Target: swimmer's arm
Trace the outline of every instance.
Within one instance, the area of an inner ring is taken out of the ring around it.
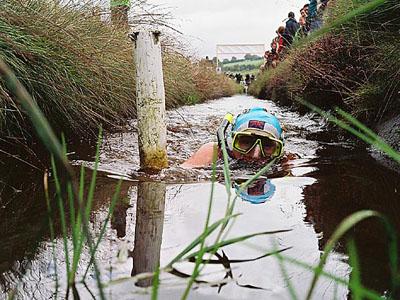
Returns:
[[[190,168],[203,167],[210,166],[213,160],[213,156],[214,150],[217,146],[217,144],[213,142],[211,142],[201,146],[191,157],[182,164],[181,163],[181,167]]]

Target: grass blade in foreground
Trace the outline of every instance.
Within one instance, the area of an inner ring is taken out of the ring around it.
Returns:
[[[19,81],[7,65],[0,58],[0,74],[4,79],[7,87],[13,95],[15,95],[18,102],[26,111],[31,120],[36,131],[43,143],[48,149],[62,164],[72,178],[74,173],[68,161],[63,152],[62,146],[56,137],[49,123],[36,103],[29,94],[25,88]]]
[[[351,239],[348,244],[349,259],[350,265],[352,269],[350,281],[352,284],[351,290],[352,292],[352,296],[354,300],[362,300],[363,298],[363,287],[361,283],[361,274],[357,251],[356,252],[356,247],[355,243],[353,239]]]
[[[101,241],[106,231],[107,227],[108,224],[114,212],[115,207],[117,202],[119,198],[122,182],[121,178],[118,182],[117,186],[113,195],[109,209],[105,220],[98,236],[96,244],[95,244],[93,249],[91,249],[90,254],[90,261],[86,268],[82,281],[85,281],[85,279],[89,270],[90,266],[93,264],[95,257],[96,252]]]
[[[207,230],[209,225],[212,208],[213,199],[214,195],[214,191],[216,178],[216,164],[218,157],[218,153],[216,147],[214,147],[213,155],[212,168],[212,174],[211,181],[212,181],[210,194],[209,198],[209,202],[205,224],[202,238],[200,243],[200,247],[199,254],[196,258],[195,265],[190,279],[182,297],[183,300],[187,299],[191,288],[196,279],[200,275],[199,269],[203,256],[206,252],[204,247],[206,238],[207,237],[205,234]]]
[[[273,250],[272,252],[269,251],[264,254],[261,255],[253,258],[245,259],[230,259],[229,257],[229,262],[230,264],[239,263],[243,263],[256,261],[262,258],[263,258],[274,255],[277,253],[283,252],[287,250],[292,249],[292,247],[288,247],[281,249],[277,250]],[[207,264],[221,264],[221,260],[219,259],[206,259],[208,260],[203,260],[202,263]],[[188,259],[188,261],[193,262],[194,260],[195,259],[192,258]]]
[[[68,287],[69,289],[70,279],[70,273],[69,250],[67,237],[68,233],[67,229],[66,216],[64,209],[62,196],[61,185],[58,175],[55,161],[53,155],[51,158],[52,169],[53,173],[56,192],[57,203],[60,215],[63,240],[64,251],[66,264],[66,272],[68,279]]]
[[[371,130],[352,116],[339,108],[336,108],[336,111],[343,117],[348,121],[350,122],[360,130],[364,132],[365,136],[369,137],[373,142],[372,144],[392,158],[399,163],[400,163],[400,153],[396,151],[387,144],[384,140]]]
[[[274,247],[276,250],[275,249],[275,254],[278,259],[281,272],[287,285],[289,292],[290,295],[292,300],[297,300],[298,298],[292,284],[289,276],[285,267],[284,262],[280,253],[282,251],[277,251],[278,247],[278,246],[275,240]]]
[[[179,261],[188,253],[194,248],[201,243],[201,241],[204,237],[208,236],[214,231],[223,223],[232,218],[234,218],[240,215],[241,214],[234,214],[236,215],[231,215],[223,218],[217,221],[208,227],[206,232],[204,232],[199,236],[173,259],[167,264],[166,268],[172,267],[173,264]]]
[[[52,251],[54,267],[55,277],[55,297],[57,300],[59,284],[58,278],[57,265],[56,255],[55,242],[54,243],[55,238],[53,218],[53,211],[50,202],[49,192],[48,185],[48,174],[47,169],[44,174],[44,176],[43,180],[45,197],[47,209],[49,224],[50,234],[50,238],[52,246]]]
[[[306,263],[293,258],[289,256],[287,256],[280,254],[281,258],[285,261],[302,268],[311,272],[316,272],[317,267],[314,267]],[[340,285],[352,288],[354,283],[350,282],[349,282],[330,273],[323,271],[322,270],[321,275],[322,276],[323,276],[334,281],[336,285]],[[364,287],[363,290],[364,297],[367,299],[376,300],[382,300],[382,296],[377,293]]]
[[[397,240],[394,228],[387,218],[375,211],[368,210],[364,210],[355,213],[349,216],[342,221],[337,228],[328,241],[325,247],[319,263],[314,272],[314,276],[311,284],[308,291],[306,299],[310,300],[314,291],[317,282],[322,273],[324,266],[329,255],[340,238],[342,238],[347,231],[352,228],[358,223],[366,219],[373,217],[377,217],[383,224],[386,232],[389,238],[389,254],[391,262],[392,282],[392,293],[396,290],[398,285],[397,280],[397,256],[398,258],[397,249]]]
[[[56,197],[60,214],[62,229],[62,234],[64,245],[64,252],[66,263],[68,281],[67,288],[67,298],[71,288],[74,296],[79,297],[76,287],[76,277],[78,266],[81,259],[84,240],[86,240],[90,251],[90,260],[88,268],[93,265],[101,300],[105,298],[100,280],[100,273],[94,257],[98,244],[94,245],[90,237],[90,233],[87,229],[92,202],[96,177],[92,177],[87,200],[83,202],[84,186],[84,173],[85,169],[81,167],[81,172],[78,191],[74,193],[73,182],[69,177],[65,183],[68,201],[63,201],[63,190],[61,186],[61,181],[57,171],[57,167],[53,154],[51,159],[55,185],[56,189]],[[63,206],[68,204],[69,206],[69,225],[71,229],[72,239],[72,263],[70,259],[70,253],[68,245],[68,235],[67,214]],[[105,223],[109,221],[119,194],[121,183],[120,181],[113,196]],[[101,144],[101,128],[97,145],[95,169],[97,170],[99,158],[99,148]],[[105,230],[105,225],[104,225],[98,239],[101,240]],[[63,151],[65,157],[67,149],[63,141]]]
[[[153,279],[152,292],[151,296],[151,300],[157,300],[158,298],[159,283],[160,269],[158,266],[154,274]]]
[[[396,151],[392,148],[382,139],[371,130],[364,125],[353,117],[347,113],[337,108],[337,112],[349,122],[357,128],[356,129],[350,126],[346,123],[344,121],[340,120],[331,114],[322,110],[314,105],[299,98],[296,98],[296,102],[297,101],[326,118],[331,122],[337,125],[346,130],[367,143],[372,145],[376,147],[385,153],[396,161],[400,163],[400,153]],[[358,131],[357,129],[363,131],[363,132]]]
[[[288,232],[292,230],[290,229],[286,229],[288,230],[283,230],[269,231],[256,233],[234,238],[227,240],[221,241],[211,246],[209,246],[205,248],[205,252],[215,253],[217,250],[223,247],[243,241],[244,241],[253,237],[263,235],[268,235],[272,234]],[[191,254],[186,257],[185,258],[185,259],[189,259],[193,257],[196,257],[199,253],[199,251],[196,252]]]
[[[226,147],[224,143],[221,143],[221,149],[223,154],[224,170],[224,176],[228,176],[228,178],[225,178],[225,187],[227,191],[228,195],[228,199],[227,206],[226,215],[232,215],[238,197],[237,193],[230,204],[231,188],[231,183],[228,154]],[[241,185],[240,191],[242,191],[246,188],[255,180],[269,170],[273,164],[277,161],[277,157],[271,160],[271,161],[248,180]],[[223,233],[227,227],[230,220],[227,220],[221,227],[221,228],[214,243],[215,244],[219,243]],[[211,252],[211,255],[213,255],[214,253]]]
[[[231,192],[231,182],[230,173],[227,150],[223,142],[221,146],[223,157],[224,166],[223,166],[225,182],[225,186],[228,198],[227,199],[227,208],[225,213],[226,219],[221,223],[221,227],[217,235],[214,245],[204,248],[204,243],[207,236],[209,218],[211,210],[211,206],[215,181],[215,173],[217,157],[217,152],[214,148],[214,153],[212,169],[213,169],[212,184],[208,214],[204,231],[201,236],[200,240],[196,240],[190,245],[191,249],[189,250],[178,259],[180,259],[200,242],[200,250],[186,257],[185,259],[195,258],[195,266],[189,282],[182,299],[186,299],[188,296],[190,288],[203,269],[207,264],[207,260],[203,261],[203,255],[207,252],[213,255],[221,248],[228,245],[240,242],[255,236],[276,233],[278,232],[263,232],[240,237],[224,241],[220,241],[223,233],[227,227],[231,218],[226,218],[232,215],[237,198],[237,194],[230,204]],[[271,166],[275,163],[276,159],[274,159],[270,162],[255,175],[244,183],[241,188],[244,189],[255,180],[269,170]],[[200,269],[199,269],[201,262],[204,266]],[[171,267],[173,263],[172,262],[167,266]],[[281,232],[287,231],[285,230]],[[268,254],[264,256],[270,255]]]

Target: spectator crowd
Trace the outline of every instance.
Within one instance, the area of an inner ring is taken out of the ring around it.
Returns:
[[[300,10],[300,16],[299,21],[296,20],[294,12],[289,12],[288,17],[286,20],[285,26],[279,26],[276,32],[276,37],[274,37],[271,43],[271,49],[265,52],[264,57],[265,62],[261,67],[262,71],[269,68],[275,68],[278,64],[278,63],[284,59],[288,49],[290,48],[294,40],[299,39],[306,36],[312,32],[318,29],[322,26],[322,19],[323,13],[328,4],[329,0],[309,0],[309,3],[305,4]]]

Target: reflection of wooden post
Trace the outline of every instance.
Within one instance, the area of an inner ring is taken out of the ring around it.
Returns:
[[[165,94],[162,67],[161,48],[159,37],[160,32],[141,32],[133,35],[135,39],[136,85],[137,98],[136,100],[140,162],[141,169],[147,169],[160,170],[168,166],[166,147],[165,99]]]
[[[133,266],[131,274],[132,276],[146,272],[154,272],[159,265],[162,239],[166,187],[165,183],[159,182],[142,182],[138,184],[138,193],[136,214],[135,235],[133,255]],[[137,284],[139,286],[148,286],[152,285],[152,278],[140,280]]]

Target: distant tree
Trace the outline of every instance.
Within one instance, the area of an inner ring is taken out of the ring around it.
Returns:
[[[216,66],[217,62],[217,57],[213,57],[212,61],[214,65],[215,64]]]
[[[230,62],[230,60],[225,58],[224,60],[223,58],[223,64],[226,64]]]
[[[245,59],[248,60],[253,60],[251,61],[260,59],[262,58],[257,55],[254,55],[246,54]]]
[[[233,57],[232,55],[231,62],[235,62],[237,59],[234,55]]]
[[[252,59],[252,55],[250,54],[245,54],[244,59],[247,60],[251,60]]]

